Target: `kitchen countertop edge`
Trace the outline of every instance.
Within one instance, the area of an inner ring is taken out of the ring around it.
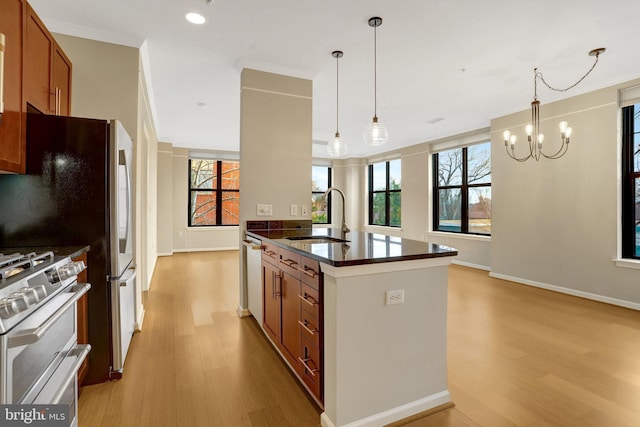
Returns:
[[[394,256],[364,258],[366,257],[358,257],[354,259],[342,260],[331,259],[305,250],[291,245],[296,241],[286,241],[287,237],[306,235],[313,233],[313,229],[293,229],[291,230],[245,230],[246,235],[261,240],[267,240],[275,245],[284,249],[289,250],[312,259],[337,267],[343,267],[415,260],[455,256],[458,254],[457,250],[446,246],[403,238],[399,238],[401,243],[404,241],[425,245],[425,251]],[[323,229],[328,230],[328,234],[313,234],[319,236],[341,237],[338,229]],[[374,233],[352,232],[348,233],[359,237],[369,235]],[[336,248],[342,248],[343,243],[321,243],[335,245]],[[432,251],[427,248],[428,245],[436,247],[438,251]]]

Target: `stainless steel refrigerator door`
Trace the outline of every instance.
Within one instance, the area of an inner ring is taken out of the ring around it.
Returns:
[[[131,174],[133,163],[133,145],[132,140],[120,122],[113,119],[110,124],[109,173],[110,215],[110,280],[117,280],[126,270],[133,259],[132,222],[132,185]]]
[[[126,356],[135,328],[135,287],[136,271],[133,264],[122,276],[119,280],[111,280],[112,320],[113,364],[112,371],[118,372],[122,372]]]

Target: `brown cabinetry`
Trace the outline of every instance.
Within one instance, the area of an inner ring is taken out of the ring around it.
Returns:
[[[293,370],[320,404],[323,400],[322,387],[322,335],[322,277],[317,262],[291,251],[263,242],[262,264],[263,292],[263,329]]]
[[[26,173],[26,115],[29,105],[44,114],[70,115],[71,75],[71,62],[26,0],[0,0],[0,33],[5,34],[4,61],[4,113],[0,122],[0,172]]]
[[[24,76],[24,90],[26,101],[42,113],[61,115],[70,115],[71,63],[48,30],[30,6],[27,6],[27,13]]]
[[[3,97],[4,105],[4,112],[0,121],[0,171],[16,173],[25,173],[26,165],[25,131],[26,127],[23,114],[22,80],[23,72],[23,54],[25,27],[26,1],[20,0],[0,0],[0,33],[4,34],[5,38],[3,57],[4,67]]]

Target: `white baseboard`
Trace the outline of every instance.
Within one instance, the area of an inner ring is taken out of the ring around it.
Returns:
[[[570,295],[605,303],[640,311],[640,303],[633,302],[605,296],[601,295],[558,286],[530,280],[497,273],[490,272],[489,276],[494,278],[501,279],[535,287],[553,291]]]
[[[173,252],[162,252],[164,253],[159,253],[156,255],[160,257],[163,256],[169,256],[173,255]]]
[[[453,261],[452,259],[452,264],[460,265],[463,266],[482,270],[489,271],[492,269],[488,266],[481,265],[467,262],[454,259]]]
[[[204,248],[194,248],[178,249],[174,249],[172,253],[196,252],[209,252],[220,251],[239,250],[239,246],[235,246],[231,247],[226,247]]]
[[[240,305],[239,305],[236,310],[237,315],[241,318],[250,316],[251,314],[249,310],[244,308]]]
[[[144,305],[143,307],[142,305],[141,310],[139,316],[135,325],[134,324],[135,330],[136,331],[141,331],[142,329],[143,322],[146,311],[145,313]]]
[[[322,427],[380,427],[425,411],[450,402],[451,398],[448,390],[443,391],[423,398],[391,409],[345,424],[335,425],[325,412],[322,413],[320,418]]]

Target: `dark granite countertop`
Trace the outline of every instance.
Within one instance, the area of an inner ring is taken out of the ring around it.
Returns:
[[[326,236],[338,239],[342,238],[340,228],[297,228],[295,229],[258,229],[246,230],[247,235],[262,240],[267,239],[278,246],[336,267],[360,265],[453,256],[457,255],[457,249],[432,243],[413,240],[375,233],[353,231],[346,234],[345,238],[349,242],[307,242],[286,239],[290,237],[317,236]]]
[[[6,254],[20,253],[25,254],[33,252],[39,254],[50,251],[54,253],[55,256],[68,256],[72,259],[90,250],[89,244],[84,246],[48,246],[26,247],[14,247],[0,248],[0,253]]]

